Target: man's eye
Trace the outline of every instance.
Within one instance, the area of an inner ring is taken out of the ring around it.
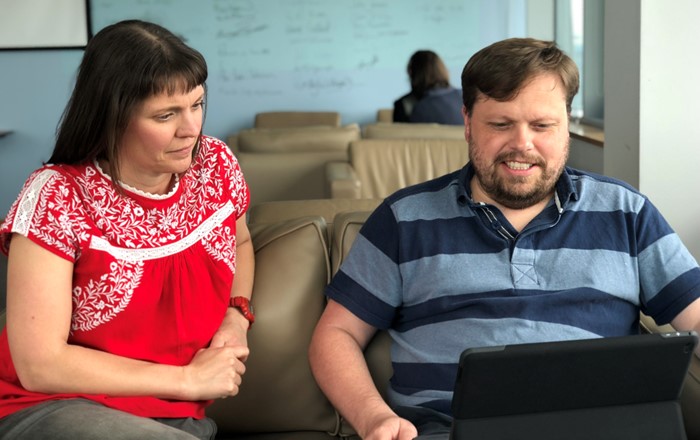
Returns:
[[[553,124],[543,123],[541,124],[536,124],[534,125],[534,129],[540,131],[544,131],[549,129],[555,125]]]

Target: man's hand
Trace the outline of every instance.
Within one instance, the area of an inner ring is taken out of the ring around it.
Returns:
[[[399,417],[394,414],[376,418],[369,426],[366,432],[362,437],[365,440],[412,440],[418,435],[417,430],[413,424],[407,420]]]

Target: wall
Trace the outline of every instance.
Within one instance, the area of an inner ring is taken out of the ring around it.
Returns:
[[[695,109],[700,101],[700,84],[694,76],[700,68],[700,60],[696,55],[700,38],[700,29],[696,22],[700,12],[700,3],[695,0],[676,0],[670,8],[668,3],[651,0],[617,0],[605,3],[605,133],[604,166],[605,174],[626,180],[646,194],[659,209],[679,235],[696,259],[700,261],[700,228],[697,223],[700,216],[700,175],[697,171],[697,165],[700,161],[700,127]]]
[[[252,124],[254,113],[267,110],[335,110],[341,112],[343,123],[356,122],[362,124],[374,120],[378,108],[391,107],[394,99],[408,91],[405,66],[412,52],[421,48],[433,48],[444,58],[450,70],[454,84],[458,86],[461,69],[469,57],[482,46],[509,36],[525,36],[526,0],[220,0],[196,2],[188,0],[92,0],[91,7],[94,28],[99,29],[110,22],[125,18],[143,18],[164,24],[183,36],[207,58],[210,68],[208,107],[205,132],[222,138]],[[0,218],[5,215],[28,174],[48,158],[53,146],[55,128],[71,89],[82,51],[0,51],[0,95],[5,103],[0,108],[0,129],[14,130],[13,134],[0,138]]]
[[[599,174],[604,174],[604,148],[599,146],[579,139],[571,138],[569,158],[566,165],[583,170]]]

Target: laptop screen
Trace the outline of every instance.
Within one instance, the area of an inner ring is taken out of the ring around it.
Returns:
[[[455,419],[480,418],[640,403],[677,400],[698,338],[693,331],[618,337],[513,345],[465,350],[461,355],[452,406]]]

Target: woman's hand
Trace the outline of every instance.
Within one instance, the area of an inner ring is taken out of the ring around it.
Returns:
[[[250,325],[249,321],[245,318],[239,310],[229,307],[224,318],[221,325],[214,335],[210,344],[210,348],[216,348],[228,346],[233,347],[241,347],[248,348],[247,336],[247,332]],[[245,356],[238,359],[243,362],[247,361],[247,350]]]
[[[184,367],[184,379],[183,383],[185,400],[203,400],[221,398],[237,395],[246,369],[244,363],[239,359],[248,357],[248,347],[238,347],[224,346],[222,347],[211,347],[199,350],[190,363]]]

